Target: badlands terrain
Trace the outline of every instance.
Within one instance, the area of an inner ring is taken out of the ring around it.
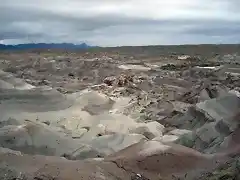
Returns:
[[[15,51],[0,51],[0,180],[179,180],[206,180],[236,180],[240,179],[240,49],[240,45],[200,45],[198,46],[159,46],[137,47],[100,48],[78,51],[50,50]]]

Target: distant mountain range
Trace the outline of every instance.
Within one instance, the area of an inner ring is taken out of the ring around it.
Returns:
[[[79,44],[78,45],[69,43],[29,43],[27,44],[22,44],[12,45],[8,45],[0,44],[0,50],[18,50],[35,49],[86,49],[94,46],[90,46],[85,43]]]

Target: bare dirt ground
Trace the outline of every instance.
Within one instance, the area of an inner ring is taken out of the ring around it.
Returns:
[[[190,179],[239,179],[240,169],[240,143],[239,139],[240,129],[240,45],[197,45],[195,46],[160,46],[138,47],[96,48],[82,51],[48,50],[14,51],[10,52],[4,51],[0,52],[0,175],[0,179],[41,180],[110,179],[114,180],[137,179]]]

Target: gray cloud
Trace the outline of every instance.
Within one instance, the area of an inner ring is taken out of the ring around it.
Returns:
[[[34,2],[30,0],[0,0],[0,21],[1,25],[0,32],[0,42],[6,43],[45,42],[65,42],[80,43],[84,41],[91,44],[107,46],[124,45],[166,44],[205,43],[236,43],[240,37],[240,13],[236,7],[240,3],[236,0],[229,1],[225,0],[182,0],[181,3],[177,0],[162,1],[158,0],[151,0],[147,1],[141,0],[102,0],[101,2],[97,0],[58,0]]]

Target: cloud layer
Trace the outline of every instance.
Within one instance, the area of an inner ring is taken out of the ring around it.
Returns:
[[[39,1],[25,0],[0,0],[0,43],[16,43],[39,42],[67,42],[78,43],[85,42],[96,45],[108,46],[129,45],[169,44],[176,44],[219,43],[239,43],[240,37],[240,12],[238,8],[240,4],[240,0],[170,0],[166,1],[162,0],[74,0],[43,0]]]

